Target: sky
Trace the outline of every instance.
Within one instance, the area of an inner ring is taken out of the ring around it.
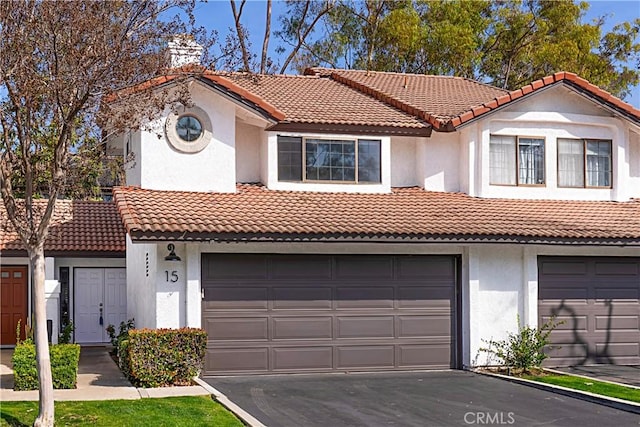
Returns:
[[[588,2],[590,7],[585,19],[590,21],[601,16],[607,16],[607,22],[604,27],[604,31],[608,31],[615,25],[621,22],[630,21],[636,18],[640,18],[640,0],[594,0]],[[219,37],[222,41],[233,24],[233,17],[228,0],[210,0],[206,3],[202,2],[196,5],[195,14],[197,24],[203,26],[209,30],[214,29],[218,31]],[[266,0],[248,0],[242,15],[242,23],[248,28],[253,46],[253,50],[257,52],[261,49],[265,26],[265,20]],[[283,1],[274,0],[272,10],[272,34],[269,49],[269,56],[280,59],[281,55],[276,54],[276,48],[280,44],[278,39],[273,36],[273,32],[278,26],[277,18],[284,7]],[[640,110],[640,85],[632,89],[632,94],[624,100]]]

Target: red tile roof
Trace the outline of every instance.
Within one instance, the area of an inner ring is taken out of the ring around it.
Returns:
[[[421,118],[432,125],[435,130],[444,131],[452,131],[461,125],[497,109],[502,106],[546,87],[560,83],[566,84],[576,90],[583,91],[596,100],[613,108],[629,118],[640,123],[640,111],[616,97],[572,73],[566,72],[559,72],[536,81],[517,90],[509,91],[460,77],[423,75],[383,72],[318,68],[310,68],[304,73],[314,75],[325,76],[371,96],[410,114]]]
[[[546,87],[558,84],[564,84],[574,89],[582,92],[599,102],[610,107],[624,116],[640,124],[640,110],[625,102],[573,73],[567,72],[559,72],[554,74],[532,82],[530,84],[477,106],[454,118],[450,122],[452,127],[457,127],[463,124],[488,113],[504,105],[535,92]]]
[[[223,76],[247,91],[267,100],[286,115],[285,121],[290,123],[388,127],[423,130],[426,135],[431,127],[420,118],[412,115],[360,91],[354,90],[332,79],[322,78],[318,76],[260,75],[241,73],[230,73]]]
[[[114,203],[103,202],[58,200],[54,212],[48,236],[45,243],[45,253],[73,253],[81,256],[84,252],[88,255],[100,253],[116,256],[123,256],[126,249],[126,232]],[[0,203],[0,250],[4,254],[14,252],[22,252],[24,248],[15,230],[7,217],[4,206]]]
[[[462,77],[425,75],[385,72],[315,68],[306,69],[305,76],[269,75],[215,72],[191,66],[175,70],[173,74],[156,78],[109,96],[111,101],[134,92],[165,84],[182,77],[189,76],[218,86],[244,101],[251,107],[264,111],[276,124],[269,129],[275,130],[312,131],[328,131],[350,133],[388,133],[429,135],[432,128],[438,131],[450,132],[462,125],[485,115],[508,104],[552,85],[563,84],[582,93],[627,118],[640,124],[640,111],[616,97],[572,73],[559,72],[535,81],[517,90],[509,91]]]
[[[341,70],[319,69],[308,69],[306,73],[317,72],[321,75],[329,75],[332,79],[371,96],[410,114],[417,116],[433,125],[437,129],[444,128],[449,120],[488,100],[504,95],[509,92],[502,89],[461,77],[366,71],[356,70]]]
[[[229,79],[221,75],[210,72],[206,72],[201,76],[207,80],[224,87],[228,90],[256,105],[264,110],[275,119],[280,121],[286,119],[286,114],[266,100],[258,95],[250,92],[244,89]]]
[[[480,199],[457,193],[430,192],[417,188],[398,188],[387,194],[316,193],[269,190],[260,185],[240,184],[236,193],[201,193],[146,190],[132,187],[122,187],[114,189],[114,198],[128,231],[134,240],[359,240],[444,241],[514,241],[598,244],[640,244],[640,202],[611,202],[532,200]]]

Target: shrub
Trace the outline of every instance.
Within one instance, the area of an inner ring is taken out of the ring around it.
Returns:
[[[121,344],[121,350],[122,356],[120,360],[125,366],[121,368],[135,386],[144,387],[158,387],[172,385],[189,385],[193,377],[199,375],[204,362],[207,338],[206,332],[200,329],[188,328],[180,329],[160,329],[154,330],[146,329],[129,331],[129,338]]]
[[[58,344],[50,346],[50,355],[53,383],[54,389],[71,389],[76,387],[80,348],[79,344]],[[15,348],[12,360],[14,375],[14,390],[33,390],[39,387],[36,361],[35,346],[31,341],[27,340],[19,343]]]
[[[72,322],[70,320],[68,323],[64,324],[59,335],[58,339],[58,343],[61,344],[67,344],[71,343],[71,339],[72,333],[73,332],[75,328]]]
[[[38,380],[38,376],[36,364],[35,346],[32,342],[26,341],[22,341],[16,345],[12,358],[13,369],[14,371],[14,390],[31,390],[39,388]]]
[[[128,339],[123,339],[120,343],[118,347],[116,355],[118,360],[118,365],[123,374],[128,378],[131,379],[131,374],[129,368],[129,363],[128,352],[129,354],[128,346],[128,342],[129,343]]]
[[[507,339],[499,341],[489,340],[484,342],[489,346],[480,349],[481,352],[485,352],[497,357],[505,367],[527,370],[540,366],[547,357],[544,351],[545,347],[549,345],[549,337],[552,331],[558,326],[564,322],[555,322],[555,318],[552,318],[547,322],[538,328],[534,328],[521,325],[519,316],[517,320],[518,326],[518,332],[509,334]]]
[[[80,355],[80,345],[76,344],[59,344],[51,346],[50,350],[52,369],[53,383],[54,389],[71,389],[76,388],[77,381],[78,367]]]
[[[24,326],[25,336],[25,340],[23,341],[33,342],[33,330],[29,324],[25,324]],[[21,340],[21,319],[19,319],[16,325],[16,345],[20,344],[23,340]]]
[[[105,330],[108,334],[110,338],[111,343],[114,347],[115,354],[118,355],[118,349],[120,345],[121,341],[128,339],[128,332],[135,327],[135,320],[132,318],[125,321],[127,322],[122,321],[119,326],[119,331],[117,336],[115,332],[115,327],[113,324],[109,324]]]

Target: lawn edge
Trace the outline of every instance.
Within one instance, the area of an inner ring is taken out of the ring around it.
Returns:
[[[245,424],[251,427],[266,427],[266,426],[234,402],[221,392],[213,387],[200,378],[196,377],[193,380],[199,385],[209,392],[215,401],[219,403],[236,416]]]
[[[599,404],[632,413],[640,414],[640,404],[617,398],[610,397],[592,393],[591,392],[581,391],[561,386],[510,376],[483,371],[479,369],[473,369],[475,373],[519,384],[562,395],[587,401],[593,403]]]
[[[626,387],[635,389],[640,390],[640,387],[629,384],[626,384],[618,382],[597,378],[591,377],[585,375],[566,372],[550,368],[544,368],[544,370],[557,375],[569,375],[589,380],[594,380],[599,382],[604,383]]]

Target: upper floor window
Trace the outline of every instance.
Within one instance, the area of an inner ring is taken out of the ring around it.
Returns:
[[[285,136],[278,136],[278,180],[283,181],[339,182],[356,183],[381,183],[381,155],[380,140],[357,139],[359,140],[309,138]]]
[[[558,187],[611,187],[612,177],[612,145],[610,140],[563,139],[558,139]]]
[[[490,140],[490,184],[505,185],[545,185],[545,142],[543,138],[491,135]]]

